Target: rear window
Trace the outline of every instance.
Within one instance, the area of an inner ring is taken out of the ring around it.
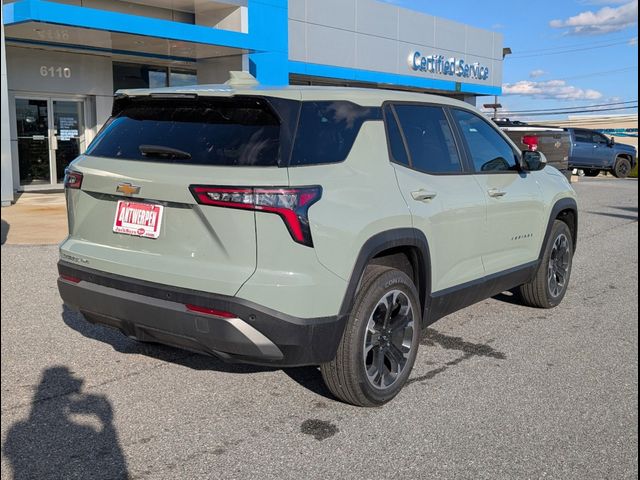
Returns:
[[[381,120],[381,109],[377,107],[363,107],[348,101],[309,101],[302,104],[296,138],[291,159],[290,166],[297,166],[343,162],[348,155],[363,123],[368,120]]]
[[[90,146],[87,153],[94,156],[147,161],[185,163],[224,166],[278,166],[280,153],[280,121],[267,102],[259,98],[174,99],[145,97],[117,100],[116,112]]]

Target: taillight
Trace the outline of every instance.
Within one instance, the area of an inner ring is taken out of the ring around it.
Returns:
[[[83,174],[79,172],[68,169],[66,169],[64,179],[64,187],[74,189],[80,189],[82,184]]]
[[[185,304],[185,307],[190,311],[214,316],[224,318],[235,318],[238,316],[234,314],[229,312],[209,308],[191,304]]]
[[[527,146],[530,151],[537,151],[538,147],[538,137],[533,135],[524,135],[522,138],[522,143]]]
[[[81,279],[70,275],[62,274],[61,273],[60,278],[63,280],[74,283],[78,283],[82,280]]]
[[[193,185],[189,188],[199,204],[231,208],[260,211],[280,215],[294,241],[307,246],[313,247],[308,217],[308,208],[321,198],[322,190],[320,186],[315,186],[295,188],[241,187],[224,187],[197,185]]]

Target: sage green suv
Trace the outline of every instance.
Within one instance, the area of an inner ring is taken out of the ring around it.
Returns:
[[[566,294],[576,242],[578,221],[575,194],[565,177],[536,152],[522,151],[469,104],[443,97],[385,90],[320,87],[265,88],[240,73],[225,85],[117,91],[111,117],[84,153],[72,163],[65,178],[70,236],[61,244],[58,287],[64,303],[91,322],[113,327],[140,341],[161,343],[205,353],[227,360],[274,366],[319,365],[328,388],[339,399],[360,406],[378,406],[392,399],[406,382],[415,361],[421,330],[445,315],[509,289],[517,289],[525,305],[546,308],[557,306]]]

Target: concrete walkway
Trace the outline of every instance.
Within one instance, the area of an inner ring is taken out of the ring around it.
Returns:
[[[1,208],[1,244],[30,244],[35,245],[56,244],[62,241],[67,235],[68,231],[66,213],[66,206],[64,193],[22,193],[14,205]]]

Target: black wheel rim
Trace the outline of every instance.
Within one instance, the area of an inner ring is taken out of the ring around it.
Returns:
[[[618,175],[622,177],[626,177],[630,170],[630,166],[625,161],[619,163],[618,168]]]
[[[363,347],[363,361],[368,381],[375,389],[386,389],[394,385],[406,367],[412,350],[415,331],[414,311],[411,303],[406,294],[399,290],[393,290],[384,294],[375,306],[367,324]]]
[[[571,256],[569,240],[565,234],[560,234],[554,242],[549,260],[548,275],[548,285],[550,294],[555,298],[559,297],[566,287],[569,275]]]

